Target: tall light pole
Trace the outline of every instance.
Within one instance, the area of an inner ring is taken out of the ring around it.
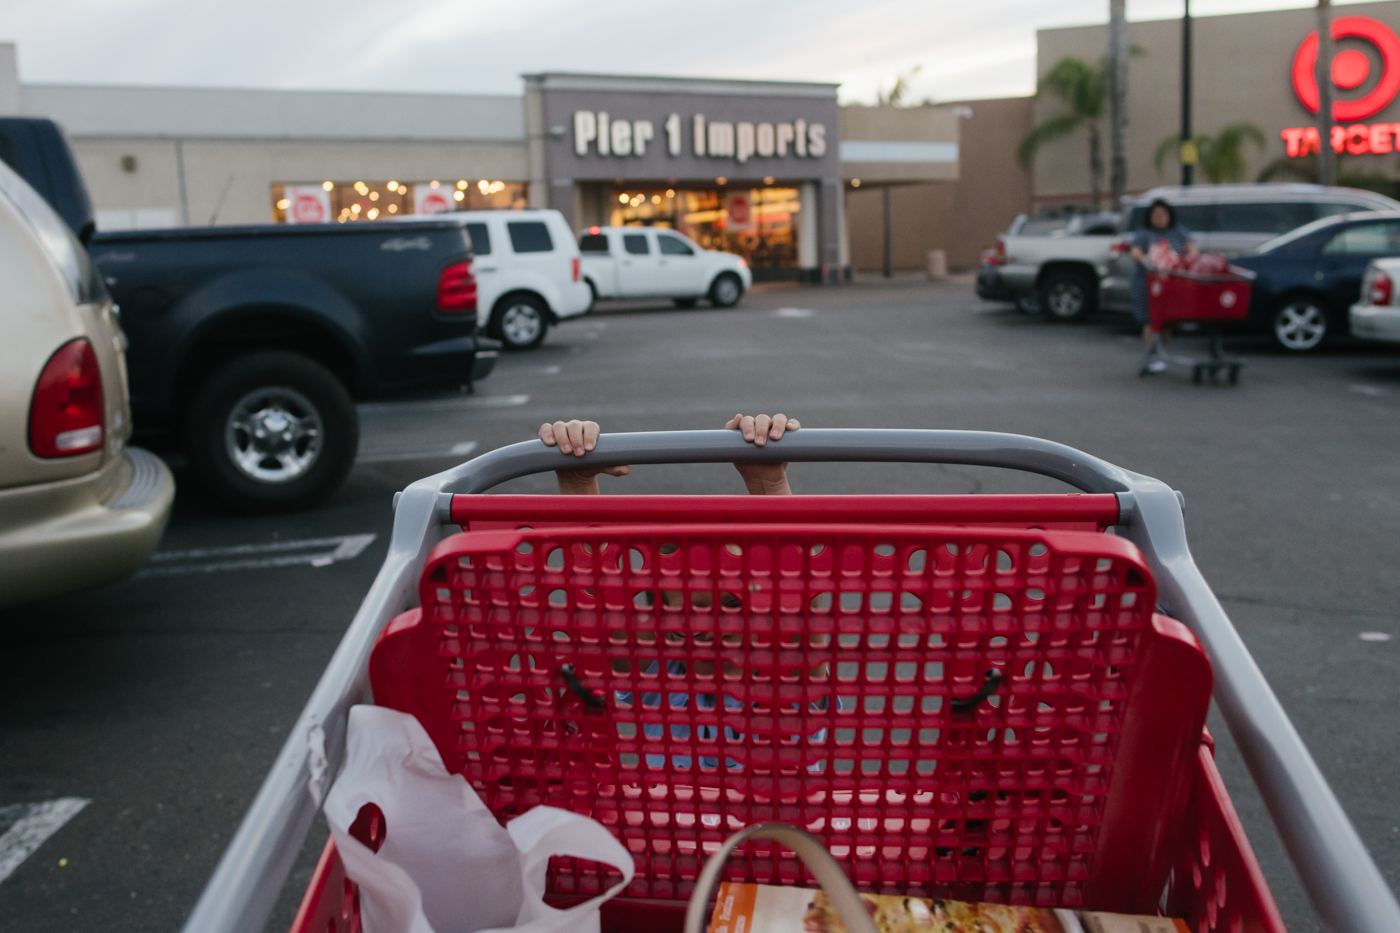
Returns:
[[[1128,47],[1125,8],[1125,0],[1109,0],[1109,61],[1108,76],[1111,162],[1110,167],[1111,210],[1120,211],[1126,190],[1127,180],[1126,140],[1127,128]]]
[[[1317,124],[1319,136],[1318,171],[1320,184],[1331,186],[1336,185],[1336,154],[1331,144],[1331,130],[1333,122],[1333,101],[1331,68],[1333,57],[1333,45],[1330,28],[1331,20],[1331,0],[1318,0],[1317,8],[1318,30],[1318,43],[1315,67],[1315,80],[1319,97]]]
[[[1186,0],[1182,25],[1181,77],[1181,127],[1180,142],[1181,185],[1190,186],[1194,181],[1194,168],[1198,158],[1198,153],[1192,139],[1192,34],[1190,10],[1190,0]]]

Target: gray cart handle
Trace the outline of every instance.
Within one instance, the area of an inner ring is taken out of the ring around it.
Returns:
[[[1258,667],[1189,555],[1179,495],[1160,481],[1125,470],[1061,444],[1019,435],[968,431],[803,429],[758,449],[734,431],[667,432],[602,435],[585,460],[591,465],[764,461],[819,462],[921,462],[1002,467],[1050,476],[1089,493],[1117,493],[1121,509],[1117,531],[1138,545],[1156,576],[1162,608],[1189,626],[1204,645],[1215,671],[1215,698],[1327,933],[1394,933],[1400,929],[1400,907]],[[342,763],[348,708],[368,695],[368,657],[382,627],[411,604],[428,552],[449,531],[451,494],[480,493],[510,479],[572,466],[576,461],[536,440],[504,447],[414,483],[395,497],[394,529],[386,560],[185,926],[186,933],[261,933],[307,835],[325,788]]]

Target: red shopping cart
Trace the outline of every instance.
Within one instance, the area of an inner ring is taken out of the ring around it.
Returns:
[[[1139,369],[1140,376],[1150,373],[1154,361],[1191,368],[1193,382],[1200,384],[1207,375],[1214,381],[1218,373],[1225,372],[1230,385],[1236,385],[1245,360],[1225,355],[1218,322],[1243,319],[1248,314],[1254,271],[1231,265],[1227,273],[1205,274],[1181,270],[1152,270],[1147,276],[1150,321],[1154,336],[1142,359]],[[1210,338],[1208,358],[1198,358],[1167,353],[1161,335],[1175,325],[1185,325],[1204,329]]]
[[[741,460],[885,460],[995,465],[1043,473],[1077,486],[1084,494],[1027,496],[653,497],[562,498],[480,495],[506,479],[556,468],[559,454],[534,441],[507,447],[410,486],[397,500],[393,542],[384,567],[185,929],[261,930],[343,751],[346,711],[364,698],[416,714],[450,767],[464,774],[502,820],[542,802],[584,812],[612,828],[638,861],[634,885],[604,910],[605,931],[677,930],[703,858],[739,827],[771,818],[803,826],[820,837],[866,890],[1169,914],[1186,918],[1193,930],[1278,931],[1283,926],[1214,766],[1203,722],[1212,687],[1327,929],[1381,932],[1400,920],[1394,899],[1186,550],[1179,496],[1162,484],[1045,440],[975,432],[806,430],[761,449],[726,431],[603,436],[590,456],[600,465]],[[297,931],[358,930],[357,892],[327,844],[295,925]],[[800,864],[769,844],[754,843],[725,869],[730,880],[802,884]],[[561,901],[591,896],[611,883],[598,865],[555,859],[550,894]]]

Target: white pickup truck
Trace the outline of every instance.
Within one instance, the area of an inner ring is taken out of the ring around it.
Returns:
[[[674,230],[645,227],[595,227],[584,230],[580,238],[582,276],[592,290],[594,299],[671,298],[681,308],[693,307],[702,296],[718,307],[733,307],[752,284],[752,275],[744,258],[733,254],[704,249]]]
[[[996,254],[979,276],[979,294],[986,298],[1016,300],[1023,310],[1046,310],[1054,319],[1071,320],[1092,312],[1098,303],[1099,280],[1107,274],[1111,245],[1117,232],[1117,214],[1081,215],[1049,232],[1020,230],[1016,224],[1007,234],[999,234]]]

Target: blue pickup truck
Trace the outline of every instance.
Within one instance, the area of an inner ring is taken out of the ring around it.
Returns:
[[[262,511],[308,507],[338,487],[352,467],[359,439],[355,401],[418,386],[467,385],[490,374],[498,345],[476,336],[476,291],[470,239],[461,223],[429,220],[399,224],[256,225],[93,233],[90,203],[75,161],[57,126],[47,119],[0,118],[0,156],[37,189],[83,240],[117,303],[129,342],[127,356],[134,428],[140,436],[163,435],[183,446],[194,478],[222,501],[239,510]]]

